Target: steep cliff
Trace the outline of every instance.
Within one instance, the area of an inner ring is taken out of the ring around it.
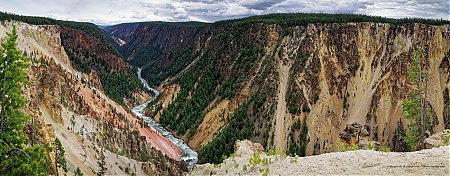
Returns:
[[[17,27],[19,36],[18,41],[18,48],[32,59],[31,67],[27,70],[30,83],[23,90],[29,102],[24,111],[31,118],[25,129],[30,144],[40,144],[52,147],[55,138],[59,138],[66,151],[66,156],[69,173],[73,173],[78,166],[85,175],[93,175],[100,170],[97,163],[101,149],[105,149],[107,174],[128,174],[181,175],[183,168],[178,158],[163,153],[161,148],[154,144],[156,139],[161,143],[164,138],[157,135],[149,136],[149,134],[153,130],[141,124],[137,118],[129,112],[129,109],[112,100],[112,94],[105,93],[109,83],[102,80],[104,76],[112,77],[119,75],[124,78],[136,77],[129,66],[105,43],[95,35],[85,31],[67,26],[51,25],[35,25],[14,21],[2,21],[0,27],[0,38],[4,38],[6,32],[10,32],[13,26]],[[131,89],[118,90],[119,92],[130,91],[128,96],[121,93],[120,97],[130,106],[148,99],[149,95],[139,87]],[[86,72],[81,71],[73,59],[76,57],[90,64]],[[84,49],[71,56],[68,51],[77,48]],[[49,163],[49,172],[55,174],[54,164]],[[49,157],[53,160],[55,154],[51,153]],[[89,53],[94,51],[98,56]],[[125,101],[129,98],[135,101]],[[121,84],[126,86],[127,81]],[[59,173],[64,173],[61,169]]]
[[[120,47],[116,48],[124,55],[128,62],[139,67],[143,67],[143,77],[153,86],[158,85],[162,81],[169,77],[173,76],[190,64],[195,57],[195,48],[198,48],[207,38],[210,34],[210,29],[209,24],[197,22],[176,23],[156,22],[146,22],[142,23],[134,23],[122,24],[106,27],[105,31],[111,35],[115,42]]]
[[[135,36],[158,36],[158,40],[149,40],[144,46],[160,46],[161,41],[189,41],[190,45],[181,42],[173,43],[167,42],[164,48],[177,50],[191,46],[195,52],[181,53],[177,55],[154,57],[155,61],[143,61],[149,66],[161,64],[165,60],[187,57],[193,61],[187,67],[179,70],[175,76],[166,76],[153,83],[162,83],[163,95],[153,107],[149,108],[148,113],[189,142],[191,146],[199,151],[200,162],[221,162],[221,155],[230,155],[233,151],[233,142],[239,139],[248,139],[262,144],[267,148],[278,148],[302,155],[309,155],[335,151],[339,148],[339,134],[350,124],[358,123],[367,132],[368,140],[377,141],[383,146],[389,146],[398,151],[406,150],[403,136],[410,120],[404,118],[402,104],[415,85],[409,80],[407,72],[417,48],[423,48],[425,63],[421,67],[429,73],[427,101],[432,110],[429,132],[436,133],[448,127],[449,68],[450,26],[444,21],[397,20],[362,16],[324,16],[320,18],[299,15],[299,20],[295,18],[273,18],[269,15],[241,20],[221,22],[199,27],[198,31],[209,31],[187,36],[180,26],[150,29],[149,25],[137,24],[130,29],[122,25],[115,26],[117,38]],[[154,76],[165,72],[159,70],[155,73],[149,70]],[[131,40],[121,39],[128,44]],[[167,70],[174,66],[169,64]]]

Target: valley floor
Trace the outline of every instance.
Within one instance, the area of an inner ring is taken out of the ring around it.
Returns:
[[[315,156],[301,157],[266,156],[264,153],[260,154],[261,160],[268,157],[272,163],[265,166],[262,162],[253,168],[249,162],[252,155],[249,148],[246,149],[242,147],[237,151],[243,153],[241,157],[237,152],[234,158],[228,158],[220,165],[215,167],[209,164],[201,165],[197,166],[191,174],[192,175],[263,175],[268,167],[268,175],[431,175],[449,175],[450,158],[449,154],[450,146],[436,148],[414,152],[403,153],[399,152],[382,152],[367,150],[362,150],[324,154]],[[247,165],[245,169],[243,165]]]

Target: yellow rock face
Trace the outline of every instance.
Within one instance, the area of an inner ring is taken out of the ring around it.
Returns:
[[[263,47],[264,53],[258,61],[268,57],[275,61],[277,74],[276,93],[276,110],[272,118],[272,126],[269,139],[273,137],[274,143],[264,147],[287,149],[289,141],[288,134],[294,121],[306,119],[309,130],[308,134],[309,142],[307,146],[307,154],[311,155],[315,149],[317,153],[336,151],[338,147],[339,134],[347,125],[356,122],[369,129],[369,140],[378,141],[382,145],[392,145],[394,133],[398,128],[400,121],[405,128],[410,122],[403,117],[402,103],[414,85],[408,80],[407,70],[414,55],[414,51],[419,47],[424,49],[427,64],[423,66],[429,74],[427,97],[428,102],[434,112],[435,120],[434,132],[442,131],[447,123],[444,119],[450,116],[446,108],[445,97],[449,97],[449,73],[450,25],[434,26],[420,24],[402,25],[398,26],[389,24],[371,23],[349,23],[347,24],[312,24],[302,27],[292,27],[286,28],[273,25],[264,26],[259,28],[259,33],[266,35],[267,41]],[[205,109],[207,115],[195,136],[190,143],[198,149],[199,143],[205,143],[213,138],[213,134],[220,130],[226,123],[210,116],[219,109],[223,109],[223,105],[234,106],[243,101],[227,102],[221,101],[215,109]],[[288,112],[286,94],[290,91],[288,85],[291,78],[302,92],[306,103],[311,111],[307,113],[293,114]],[[306,55],[306,60],[299,66],[294,63],[299,61],[299,55]],[[248,87],[244,86],[239,95],[248,92]],[[259,73],[256,65],[254,73]],[[251,77],[245,84],[253,81]],[[286,31],[283,36],[281,31]]]

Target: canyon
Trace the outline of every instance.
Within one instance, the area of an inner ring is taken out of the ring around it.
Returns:
[[[58,26],[46,25],[31,25],[20,22],[2,22],[0,39],[16,25],[18,32],[18,48],[26,52],[32,59],[32,65],[28,70],[30,83],[24,88],[26,97],[30,100],[24,112],[29,115],[32,123],[28,132],[33,143],[52,143],[56,138],[60,139],[62,145],[66,150],[67,163],[70,173],[79,167],[83,173],[90,175],[96,174],[99,169],[97,162],[100,150],[106,147],[106,164],[108,168],[107,174],[117,175],[130,174],[144,175],[149,174],[177,175],[183,172],[179,148],[173,146],[162,134],[158,134],[156,130],[145,125],[124,106],[116,102],[104,93],[100,79],[95,70],[88,74],[79,71],[75,68],[65,51],[64,45],[61,40],[61,36],[68,30]],[[141,89],[133,93],[134,104],[148,100],[152,95]],[[111,64],[125,70],[129,69],[120,58],[118,62],[122,62],[122,66],[116,63]],[[70,33],[75,36],[79,35],[83,36],[83,32],[74,30],[80,34]],[[131,104],[126,106],[133,106],[133,101],[125,100]],[[51,168],[50,173],[54,172],[57,168]],[[119,59],[114,54],[111,58]],[[154,161],[142,163],[147,160]],[[64,173],[61,169],[58,173]]]
[[[0,40],[15,26],[18,32],[18,48],[31,58],[31,66],[27,69],[29,84],[23,87],[24,95],[29,102],[23,110],[30,118],[24,130],[31,144],[52,144],[57,137],[66,151],[67,166],[71,175],[78,167],[85,175],[96,175],[100,169],[98,161],[102,153],[106,156],[107,175],[171,175],[240,174],[242,168],[225,170],[222,166],[232,169],[234,162],[227,156],[240,155],[238,151],[251,149],[240,162],[242,166],[254,152],[276,151],[285,156],[270,166],[270,174],[284,174],[283,166],[299,167],[296,163],[288,163],[294,159],[306,163],[315,162],[329,164],[326,160],[349,163],[355,162],[353,156],[364,155],[363,160],[380,155],[378,159],[399,162],[404,159],[411,159],[409,163],[422,161],[421,154],[443,157],[448,146],[415,153],[396,153],[388,154],[371,151],[339,152],[343,145],[356,146],[369,142],[396,152],[412,151],[405,140],[408,128],[414,121],[405,117],[404,104],[418,86],[408,76],[417,52],[423,50],[423,63],[419,66],[427,73],[425,102],[430,109],[425,129],[430,136],[450,128],[450,26],[448,21],[414,21],[380,18],[361,15],[345,15],[341,18],[325,14],[277,14],[211,23],[191,22],[147,22],[119,24],[101,28],[89,23],[60,21],[44,18],[31,19],[21,16],[0,14],[1,19]],[[312,163],[308,170],[288,172],[294,174],[316,173],[321,174],[339,174],[343,172],[322,171]],[[368,161],[368,169],[349,174],[368,173],[386,166]],[[49,174],[63,173],[61,168],[49,167]],[[49,152],[49,158],[54,162],[55,152]],[[405,171],[392,169],[396,174]],[[253,171],[244,174],[259,174]],[[417,169],[412,173],[423,173]],[[421,170],[426,174],[431,170]]]
[[[237,27],[232,25],[200,25],[180,24],[176,25],[156,23],[135,23],[131,29],[130,24],[113,26],[106,31],[125,42],[120,48],[134,48],[130,53],[138,53],[142,48],[151,47],[158,51],[160,57],[155,57],[143,67],[144,78],[147,71],[148,77],[161,76],[162,84],[154,84],[160,87],[163,95],[159,100],[159,108],[149,108],[148,113],[174,131],[181,130],[164,122],[167,112],[174,112],[177,119],[191,118],[182,116],[184,110],[170,107],[189,106],[190,101],[177,101],[183,91],[188,92],[187,99],[194,99],[198,96],[207,103],[200,107],[200,117],[194,122],[186,121],[188,130],[182,130],[179,136],[188,141],[193,148],[199,150],[207,146],[208,142],[223,141],[220,135],[229,124],[238,108],[247,101],[251,101],[252,94],[267,95],[261,109],[251,105],[247,110],[248,120],[253,121],[252,134],[247,136],[251,141],[261,143],[265,148],[289,151],[289,145],[294,142],[298,149],[302,145],[297,142],[302,131],[293,127],[296,122],[307,125],[307,135],[305,154],[309,155],[337,151],[341,133],[349,124],[358,123],[368,132],[367,140],[377,142],[396,151],[408,151],[406,144],[402,139],[410,120],[404,118],[402,104],[414,86],[408,78],[407,71],[416,48],[424,48],[425,67],[430,79],[427,83],[427,101],[432,109],[432,127],[427,130],[432,134],[448,128],[449,116],[449,25],[405,24],[400,25],[385,23],[362,22],[341,24],[309,24],[302,26],[285,26],[269,24],[253,23]],[[202,98],[196,87],[210,74],[206,71],[210,67],[218,72],[218,83],[212,86],[220,90],[230,81],[234,84],[232,95],[228,97],[217,91],[209,98]],[[186,55],[192,55],[185,60],[193,61],[178,73],[170,76],[173,70],[178,68],[177,62],[183,62]],[[227,151],[221,154],[230,155],[234,140],[225,142]],[[192,79],[194,84],[182,90],[185,79]],[[162,43],[161,41],[184,41]],[[248,50],[255,53],[248,54]],[[192,77],[189,72],[197,77]]]

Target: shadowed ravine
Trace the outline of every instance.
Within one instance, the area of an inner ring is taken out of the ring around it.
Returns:
[[[171,142],[179,148],[180,148],[181,152],[182,152],[181,159],[186,164],[189,171],[193,168],[198,159],[198,154],[192,149],[188,146],[186,142],[182,140],[175,137],[172,133],[167,130],[161,125],[150,117],[144,115],[144,110],[150,102],[151,102],[161,93],[157,90],[152,88],[148,85],[147,81],[142,78],[141,73],[141,68],[138,68],[138,69],[137,73],[140,80],[143,84],[145,88],[153,92],[155,96],[151,99],[148,101],[133,108],[132,111],[138,117],[146,122],[160,133]]]

